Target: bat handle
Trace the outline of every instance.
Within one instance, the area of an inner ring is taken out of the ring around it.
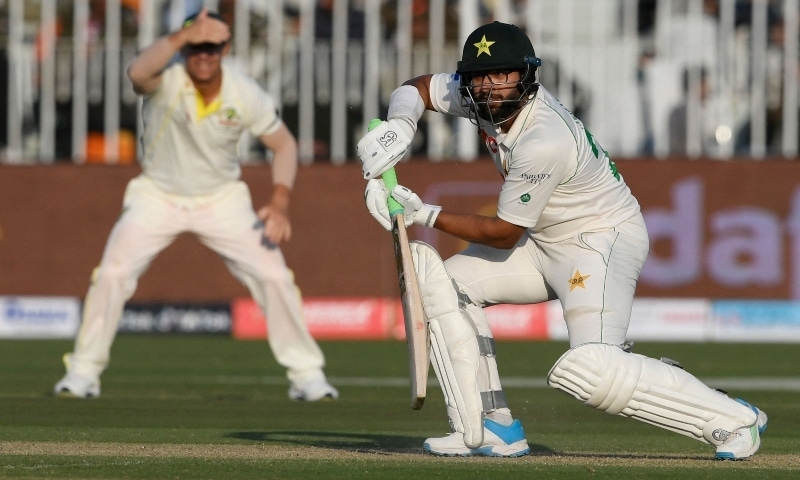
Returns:
[[[392,197],[391,194],[392,189],[398,184],[396,173],[394,168],[392,168],[383,173],[382,178],[389,193],[387,200],[390,216],[393,217],[398,214],[402,214],[404,210],[403,206]],[[369,124],[369,130],[371,130],[383,122],[379,119],[372,119]]]
[[[390,216],[394,217],[395,215],[402,214],[404,210],[403,206],[392,197],[391,194],[392,189],[398,184],[396,173],[394,167],[385,172],[382,176],[385,185],[389,192],[387,200]]]

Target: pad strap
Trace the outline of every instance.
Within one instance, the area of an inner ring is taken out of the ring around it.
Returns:
[[[502,390],[489,391],[481,392],[481,398],[484,412],[490,412],[497,409],[504,408],[508,408],[508,403],[505,395]]]
[[[487,355],[496,356],[496,346],[494,338],[479,335],[477,338],[479,350],[482,355]]]

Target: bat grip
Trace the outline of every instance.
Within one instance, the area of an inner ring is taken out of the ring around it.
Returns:
[[[394,167],[385,172],[382,176],[385,185],[389,192],[387,200],[390,216],[394,217],[395,215],[404,213],[404,207],[392,197],[391,194],[392,189],[398,184],[396,173]]]
[[[398,183],[395,170],[396,169],[392,168],[383,173],[382,178],[386,187],[389,192],[387,200],[390,216],[393,217],[398,214],[402,214],[404,210],[403,206],[390,195],[392,190]],[[372,119],[369,123],[368,129],[371,130],[383,122],[379,119]]]

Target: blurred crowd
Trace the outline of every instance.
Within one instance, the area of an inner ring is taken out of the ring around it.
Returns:
[[[798,110],[796,84],[787,92],[787,84],[800,78],[797,59],[786,60],[787,53],[797,56],[797,20],[792,18],[793,38],[786,42],[786,13],[797,15],[797,0],[669,0],[607,1],[590,4],[590,0],[527,2],[523,0],[478,0],[476,10],[466,17],[459,0],[382,0],[378,3],[382,43],[400,49],[423,50],[436,35],[450,53],[440,71],[453,70],[461,48],[462,24],[466,21],[484,23],[496,19],[520,25],[532,33],[535,49],[545,61],[539,79],[595,131],[603,121],[597,110],[608,89],[624,89],[637,98],[637,107],[622,111],[636,127],[634,147],[622,148],[628,156],[675,156],[725,158],[786,156],[787,150],[797,156]],[[41,123],[41,95],[37,87],[46,58],[73,49],[76,1],[56,0],[55,25],[47,25],[41,15],[42,1],[23,1],[25,58],[11,57],[9,35],[9,7],[14,0],[0,0],[0,164],[7,158],[9,107],[22,109],[23,156],[36,156],[35,140]],[[71,67],[66,56],[56,58],[54,161],[74,161],[75,152],[82,150],[89,161],[104,161],[103,133],[108,131],[104,102],[119,102],[119,163],[132,163],[136,157],[137,100],[123,76],[120,97],[110,100],[103,88],[107,10],[107,0],[88,0],[86,31],[87,61],[87,131],[85,148],[76,150],[72,133],[74,104]],[[283,0],[280,14],[284,36],[280,60],[290,65],[282,71],[281,89],[282,113],[291,129],[301,130],[299,78],[305,74],[287,52],[300,38],[304,15],[313,9],[315,46],[314,79],[313,161],[324,161],[337,154],[331,150],[331,124],[335,116],[330,98],[342,92],[330,92],[332,60],[318,61],[324,49],[332,50],[337,9],[343,6],[336,0]],[[609,15],[597,21],[612,24],[602,27],[625,42],[626,24],[633,27],[636,57],[631,84],[597,86],[597,72],[575,67],[577,61],[549,46],[560,45],[555,29],[564,16],[564,4],[572,5],[579,29],[578,17],[602,2]],[[234,0],[209,2],[235,29],[246,28],[249,48],[246,66],[267,83],[272,72],[264,58],[269,48],[269,30],[275,10],[270,1],[247,1],[246,21],[236,20],[243,10]],[[122,70],[141,45],[141,0],[119,0],[120,63]],[[180,26],[180,19],[204,5],[202,0],[156,1],[149,4],[157,18],[149,39]],[[347,44],[363,50],[366,38],[368,10],[376,5],[366,0],[346,1]],[[349,72],[348,81],[355,78],[346,106],[347,139],[356,138],[363,128],[363,95],[357,94],[364,77]],[[415,154],[425,154],[436,137],[433,129],[421,128]],[[15,72],[18,91],[10,91],[9,68],[25,66],[25,73]],[[418,62],[411,66],[414,74],[428,72],[431,62]],[[754,55],[753,45],[763,43],[763,55]],[[380,107],[384,108],[389,91],[382,91]],[[45,42],[47,32],[55,32],[55,42]],[[344,155],[352,156],[351,144]]]

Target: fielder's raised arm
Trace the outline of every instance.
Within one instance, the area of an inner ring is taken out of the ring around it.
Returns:
[[[130,65],[127,73],[137,94],[146,94],[155,90],[161,81],[161,74],[179,52],[188,45],[192,48],[205,49],[228,48],[228,42],[231,35],[229,26],[216,14],[210,14],[204,7],[196,16],[188,18],[184,23],[181,28],[159,39],[141,52]]]

